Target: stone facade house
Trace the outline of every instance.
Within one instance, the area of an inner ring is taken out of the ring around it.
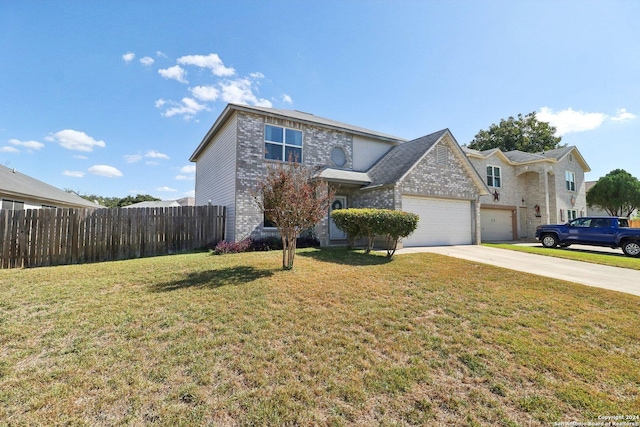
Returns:
[[[503,152],[499,149],[480,151],[462,147],[475,169],[483,176],[491,194],[481,196],[481,237],[483,241],[498,241],[534,238],[536,227],[541,224],[562,223],[587,214],[585,176],[590,169],[583,157],[574,145],[539,153],[529,153],[518,151]]]
[[[286,161],[293,161],[318,170],[319,176],[337,191],[330,210],[351,207],[367,207],[386,208],[417,213],[420,217],[418,230],[402,242],[406,246],[480,243],[480,198],[489,194],[488,188],[448,129],[442,130],[411,141],[298,111],[228,104],[189,159],[196,164],[195,205],[209,204],[225,206],[227,210],[226,241],[238,241],[248,237],[257,238],[277,234],[276,230],[266,224],[253,195],[259,182],[266,174],[268,164]],[[345,243],[346,236],[333,225],[329,213],[314,229],[322,245]]]

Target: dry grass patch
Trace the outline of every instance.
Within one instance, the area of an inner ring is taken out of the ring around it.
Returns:
[[[0,271],[0,418],[10,424],[151,425],[549,425],[552,421],[595,420],[598,415],[640,414],[640,347],[637,311],[639,298],[431,254],[404,255],[389,262],[386,257],[342,250],[300,250],[294,271],[281,271],[279,252],[213,256],[204,253],[88,265]]]

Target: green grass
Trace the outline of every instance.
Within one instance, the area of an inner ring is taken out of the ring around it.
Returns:
[[[0,424],[17,425],[390,425],[423,425],[546,426],[555,421],[597,421],[597,415],[640,414],[640,332],[638,317],[639,297],[549,279],[433,254],[401,255],[393,259],[340,249],[300,250],[293,271],[281,271],[281,252],[213,256],[201,253],[86,265],[0,271]]]
[[[598,252],[598,247],[593,250],[578,249],[574,247],[564,248],[545,248],[541,246],[528,246],[509,244],[503,244],[483,243],[483,245],[499,248],[554,257],[593,263],[617,267],[640,270],[640,258],[627,257],[621,251],[618,253],[610,253]]]

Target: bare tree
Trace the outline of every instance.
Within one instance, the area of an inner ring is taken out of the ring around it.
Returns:
[[[296,248],[296,240],[300,233],[316,224],[327,214],[329,205],[334,193],[324,181],[313,177],[311,170],[297,163],[289,162],[287,163],[272,164],[267,167],[267,175],[258,185],[256,201],[267,219],[272,222],[279,232],[282,240],[283,248],[283,269],[292,269],[294,261]]]

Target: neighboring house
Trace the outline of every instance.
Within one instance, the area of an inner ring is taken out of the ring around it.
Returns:
[[[483,241],[500,241],[534,237],[536,227],[541,224],[562,223],[587,214],[585,180],[583,175],[591,169],[575,146],[570,146],[539,153],[529,153],[518,151],[503,152],[499,149],[479,151],[463,147],[463,149],[478,172],[482,174],[491,194],[481,197],[481,236]]]
[[[587,216],[610,216],[610,214],[603,209],[598,206],[591,206],[591,207],[587,205]],[[586,193],[588,193],[591,188],[598,182],[596,181],[589,181],[585,183],[586,185]],[[630,219],[638,216],[638,209],[635,209],[629,216]]]
[[[407,246],[480,243],[480,196],[489,194],[483,178],[479,176],[448,129],[443,130],[411,141],[374,131],[297,111],[228,104],[189,159],[196,164],[195,196],[197,205],[209,204],[225,206],[227,210],[226,240],[238,241],[248,237],[261,237],[276,234],[278,230],[265,226],[264,217],[254,199],[258,184],[266,175],[267,165],[289,160],[318,169],[319,175],[337,192],[330,208],[365,207],[385,208],[414,212],[420,215],[418,229],[402,243]],[[322,245],[344,244],[346,236],[331,223],[329,215],[316,225],[315,232]]]
[[[55,208],[101,208],[102,206],[86,200],[74,193],[67,192],[57,188],[5,166],[0,165],[0,209],[11,209],[15,210],[28,209]]]
[[[185,197],[180,199],[175,200],[155,201],[145,201],[136,203],[129,205],[123,207],[127,208],[155,208],[170,207],[191,206],[195,206],[195,197]]]

